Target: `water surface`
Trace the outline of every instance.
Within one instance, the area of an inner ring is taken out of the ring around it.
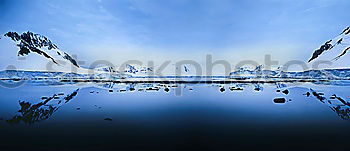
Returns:
[[[73,150],[77,148],[90,150],[103,149],[142,150],[146,149],[173,150],[192,148],[208,150],[255,149],[286,150],[345,150],[350,148],[347,142],[350,131],[349,127],[350,103],[348,103],[350,87],[345,84],[340,85],[319,83],[287,84],[171,84],[141,84],[85,83],[55,84],[30,82],[16,88],[0,88],[1,97],[0,106],[0,147],[4,149],[69,149]]]

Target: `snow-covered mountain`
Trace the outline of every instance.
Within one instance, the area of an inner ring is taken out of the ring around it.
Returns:
[[[29,31],[21,34],[19,34],[16,32],[8,32],[3,36],[11,38],[16,44],[19,47],[18,56],[23,56],[28,55],[31,53],[36,53],[49,59],[56,64],[59,64],[56,57],[54,56],[58,56],[68,61],[75,66],[79,68],[79,66],[76,60],[72,58],[69,54],[60,50],[57,45],[52,42],[46,37],[39,34],[37,34],[33,33]],[[52,55],[52,53],[54,53],[57,55]]]
[[[159,75],[154,73],[153,67],[145,67],[137,65],[127,64],[118,68],[110,66],[102,67],[91,69],[79,66],[76,60],[72,58],[69,54],[60,50],[56,44],[55,44],[45,36],[28,31],[21,34],[14,32],[7,32],[4,36],[12,39],[16,44],[19,49],[18,54],[20,56],[24,56],[31,53],[35,53],[48,59],[59,66],[61,66],[59,60],[69,61],[71,66],[76,68],[76,71],[68,70],[57,70],[54,72],[73,73],[84,75],[85,77],[103,79],[112,79],[124,77],[133,77]],[[328,41],[315,51],[309,61],[311,63],[318,61],[329,61],[333,63],[331,70],[310,70],[298,72],[292,72],[282,71],[278,69],[276,70],[263,70],[263,66],[258,66],[253,70],[242,68],[230,73],[230,77],[242,76],[249,77],[255,77],[257,76],[262,77],[285,78],[289,77],[310,78],[314,78],[321,77],[329,79],[342,79],[347,78],[350,73],[350,69],[343,70],[342,68],[350,68],[350,62],[346,60],[345,56],[350,48],[350,27],[347,27],[336,37]],[[196,75],[196,71],[194,67],[190,65],[182,65],[181,67],[173,66],[178,73],[181,73],[181,76]],[[40,71],[33,71],[25,70],[31,76]],[[50,75],[53,72],[47,71]],[[46,70],[42,72],[46,74]],[[7,75],[3,77],[9,77]],[[163,76],[169,76],[168,74]]]
[[[328,61],[332,62],[332,68],[346,68],[350,67],[350,63],[345,57],[347,53],[350,49],[350,27],[346,27],[340,34],[334,38],[329,40],[322,45],[317,49],[314,52],[308,62],[311,62],[319,60],[320,61]]]
[[[14,41],[19,49],[18,56],[25,56],[31,53],[35,53],[48,59],[54,63],[58,65],[55,72],[70,72],[84,74],[88,74],[105,75],[103,76],[112,75],[114,77],[117,75],[146,75],[153,70],[152,68],[135,65],[128,64],[122,67],[118,68],[112,66],[98,67],[92,69],[84,67],[79,66],[77,61],[66,52],[60,50],[57,45],[45,36],[28,31],[21,34],[19,34],[16,32],[8,32],[3,36],[8,37]],[[72,65],[71,67],[65,66],[68,63],[61,64],[61,61],[69,62],[68,64]]]

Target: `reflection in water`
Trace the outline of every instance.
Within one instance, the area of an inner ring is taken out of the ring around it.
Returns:
[[[325,104],[331,108],[334,112],[336,112],[339,117],[344,120],[349,120],[350,118],[350,103],[341,98],[334,94],[328,100],[324,95],[324,93],[320,92],[316,92],[315,90],[311,89],[310,89],[312,94],[318,99],[316,100],[318,100],[324,104]]]
[[[108,121],[112,121],[112,119],[110,118],[105,118],[104,120]]]
[[[59,94],[55,94],[51,97],[47,98],[43,101],[36,104],[33,104],[29,102],[21,101],[19,103],[21,109],[18,111],[19,115],[15,115],[12,119],[7,120],[8,123],[12,124],[16,124],[22,122],[27,123],[25,124],[30,124],[41,121],[45,120],[52,116],[54,112],[56,112],[62,105],[67,103],[75,97],[78,94],[79,88],[72,93],[64,97],[65,102],[63,103],[62,104],[62,100],[59,100],[57,104],[47,104],[57,98]]]
[[[173,89],[179,89],[183,90],[188,87],[186,90],[192,91],[197,88],[203,86],[210,87],[214,87],[218,88],[219,92],[225,92],[227,87],[231,91],[242,91],[249,87],[258,92],[264,91],[264,84],[245,84],[241,83],[235,84],[218,84],[220,85],[210,84],[207,85],[203,84],[194,84],[186,85],[154,83],[137,83],[139,84],[131,83],[118,84],[114,83],[98,83],[97,86],[111,93],[116,92],[126,93],[127,92],[159,92],[159,90],[163,90],[166,93],[170,92]],[[27,124],[30,124],[48,119],[63,105],[69,103],[69,101],[76,97],[79,91],[79,88],[73,92],[63,97],[64,93],[59,93],[55,94],[50,97],[41,97],[42,101],[36,104],[24,101],[19,101],[20,110],[18,111],[19,115],[15,115],[12,119],[7,120],[8,123],[15,124],[23,122]],[[322,103],[330,107],[341,118],[345,120],[350,120],[350,103],[346,101],[340,97],[334,94],[328,100],[324,93],[315,91],[317,90],[310,89],[310,91],[300,95],[308,97],[313,96]],[[289,90],[287,85],[282,83],[278,83],[274,85],[276,88],[275,90],[277,95],[282,95],[286,96],[290,94],[290,90]],[[285,97],[277,97],[273,99],[273,103],[278,104],[284,104],[293,100]],[[98,94],[98,91],[90,91],[87,93],[94,93]],[[112,121],[112,118],[105,118],[104,120],[108,121]],[[76,110],[80,110],[80,108],[76,108]]]
[[[302,95],[305,95],[306,97],[310,97],[311,93],[310,95],[310,92],[306,92],[306,93]]]
[[[78,93],[79,89],[77,89],[77,90],[70,94],[65,97],[64,100],[66,100],[65,104],[66,103],[67,103],[75,97]]]
[[[261,91],[263,91],[263,87],[262,84],[255,84],[254,87],[255,87],[254,90],[258,92]]]

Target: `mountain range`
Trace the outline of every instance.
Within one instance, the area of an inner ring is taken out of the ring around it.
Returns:
[[[117,71],[117,67],[100,67],[93,69],[89,69],[84,67],[80,67],[77,61],[66,52],[60,50],[59,47],[48,38],[42,35],[38,34],[28,31],[21,34],[11,31],[4,34],[5,37],[9,37],[11,40],[15,42],[17,47],[19,48],[18,52],[18,56],[25,56],[34,53],[44,57],[50,60],[55,64],[60,65],[57,56],[69,62],[73,65],[86,73],[89,70],[91,70],[101,73],[125,74],[134,75],[147,75],[148,72],[152,72],[153,68],[131,65],[127,64],[123,71]],[[317,49],[313,53],[311,57],[307,62],[312,62],[316,60],[325,60],[325,58],[330,61],[335,62],[347,54],[348,50],[350,50],[350,27],[346,27],[340,34],[334,38],[327,41]],[[183,69],[185,73],[192,71],[189,67],[185,65]],[[235,72],[242,74],[241,70],[234,72],[230,73],[236,76]],[[339,64],[344,64],[343,62]]]

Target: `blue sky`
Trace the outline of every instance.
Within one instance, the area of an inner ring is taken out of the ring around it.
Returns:
[[[313,50],[325,41],[339,34],[345,27],[349,26],[350,18],[349,12],[350,8],[350,1],[346,0],[206,0],[174,0],[170,1],[162,0],[30,0],[0,0],[0,32],[14,31],[21,32],[29,30],[46,36],[59,45],[61,49],[72,54],[77,54],[79,59],[89,62],[104,59],[117,64],[129,59],[135,59],[144,61],[151,60],[156,61],[190,59],[203,62],[206,54],[212,54],[214,59],[224,59],[233,63],[243,59],[263,60],[264,54],[271,54],[272,58],[281,62],[294,59],[307,60],[310,56]],[[16,60],[16,48],[1,38],[0,43],[0,67],[4,68],[7,64],[22,64]]]

